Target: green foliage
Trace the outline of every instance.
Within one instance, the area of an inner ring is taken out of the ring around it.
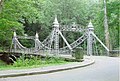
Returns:
[[[0,66],[5,66],[6,64],[2,61],[0,59]]]
[[[110,36],[112,38],[110,38],[113,50],[114,49],[119,47],[120,39],[119,33],[120,29],[120,23],[119,25],[120,21],[119,22],[120,9],[119,11],[120,8],[119,3],[120,5],[120,1],[116,0],[110,2],[109,1],[107,5],[108,7],[108,17],[109,21],[107,22],[109,22],[109,26]]]
[[[23,55],[15,61],[13,65],[13,66],[18,67],[24,67],[36,65],[40,65],[41,63],[41,59],[37,57],[32,56],[29,58],[25,58],[25,56]]]
[[[3,17],[10,20],[16,21],[20,20],[18,21],[22,21],[22,17],[26,17],[29,21],[29,22],[33,22],[34,21],[35,23],[36,19],[35,21],[36,17],[39,17],[39,14],[36,8],[35,7],[36,2],[33,0],[29,1],[31,0],[21,0],[23,1],[19,0],[10,0],[12,1],[6,0],[4,4],[3,10],[1,14],[2,16]]]
[[[40,57],[34,56],[29,57],[31,58],[26,58],[25,55],[23,55],[15,61],[13,65],[15,67],[24,67],[37,66],[44,66],[50,64],[58,64],[65,63],[64,59],[55,57],[48,57],[50,58],[46,57],[45,59],[41,59]]]
[[[10,21],[6,19],[2,18],[0,20],[0,38],[1,42],[0,40],[0,46],[3,47],[10,46],[11,44],[12,37],[13,35],[13,31],[12,30],[14,29],[22,31],[22,24],[19,23],[15,21]]]
[[[13,64],[9,65],[8,65],[2,61],[0,59],[0,70],[15,69],[19,69],[30,68],[43,67],[44,65],[44,67],[48,66],[57,65],[68,63],[69,62],[67,62],[62,58],[54,57],[50,57],[44,58],[44,59],[38,56],[32,56],[32,55],[29,57],[27,57],[27,56],[23,54],[23,55],[19,57],[21,58],[17,58],[16,62],[15,60]]]
[[[47,64],[51,64],[54,63],[52,64],[64,63],[65,62],[64,59],[63,59],[59,57],[53,57],[49,58],[45,60]]]
[[[38,21],[40,16],[40,15],[36,7],[35,6],[36,2],[32,0],[33,1],[27,0],[12,0],[8,1],[10,0],[5,0],[2,8],[2,12],[0,14],[0,41],[1,39],[0,43],[0,47],[6,47],[7,45],[8,49],[10,47],[13,34],[14,29],[15,31],[16,29],[17,33],[22,34],[24,33],[23,26],[24,20],[23,22],[23,17],[27,18],[27,19],[29,23],[34,22],[36,22],[38,18]]]
[[[118,50],[119,44],[120,40],[119,42],[120,37],[119,34],[120,29],[119,24],[119,13],[120,15],[119,10],[119,6],[120,2],[117,0],[108,0],[107,3],[107,12],[108,22],[109,28],[110,40],[110,44],[112,49],[116,49],[117,48]],[[99,4],[94,4],[93,8],[94,7],[96,6],[95,10],[96,9],[97,9],[96,12],[93,12],[96,14],[93,20],[93,24],[95,28],[95,35],[96,33],[98,37],[104,42],[105,41],[104,38],[105,40],[104,25],[104,18],[103,5],[103,1],[100,1]],[[97,45],[100,51],[101,48],[101,45],[97,42]]]

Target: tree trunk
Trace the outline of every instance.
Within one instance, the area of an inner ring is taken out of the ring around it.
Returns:
[[[104,0],[104,23],[105,35],[105,41],[106,45],[108,48],[109,50],[110,48],[110,43],[109,38],[110,40],[109,35],[108,24],[107,20],[108,22],[107,17],[107,13],[106,4],[106,0]]]
[[[3,4],[3,0],[0,0],[0,12],[1,14]]]

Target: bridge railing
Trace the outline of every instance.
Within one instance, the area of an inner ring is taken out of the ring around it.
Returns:
[[[120,56],[120,50],[110,50],[109,53],[110,56]]]

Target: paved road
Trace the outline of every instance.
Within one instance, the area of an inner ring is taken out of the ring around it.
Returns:
[[[112,57],[93,57],[96,61],[96,63],[92,65],[85,67],[77,69],[64,71],[60,72],[53,73],[47,74],[37,75],[25,76],[17,77],[1,78],[0,81],[119,81],[119,65],[120,61],[119,58],[115,57],[114,58]]]

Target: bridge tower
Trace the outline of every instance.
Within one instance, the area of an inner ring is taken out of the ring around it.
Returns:
[[[55,55],[58,55],[59,53],[59,24],[57,18],[57,16],[55,16],[55,21],[54,19],[53,26],[55,31],[54,32],[54,36],[55,36],[53,40],[54,40],[54,45]]]
[[[91,56],[92,54],[92,49],[93,45],[92,47],[93,41],[93,35],[90,33],[94,32],[94,28],[91,22],[91,19],[88,25],[87,31],[88,35],[87,42],[87,55]]]

